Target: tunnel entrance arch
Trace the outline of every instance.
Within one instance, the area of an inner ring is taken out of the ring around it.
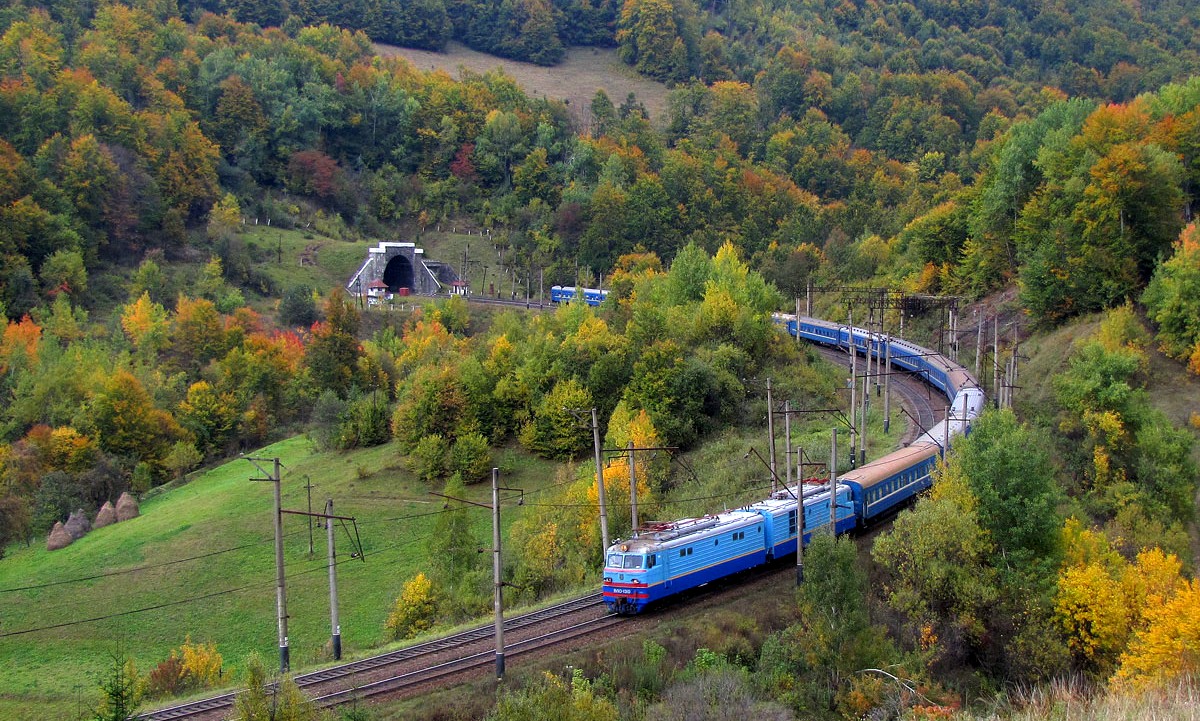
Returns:
[[[414,271],[412,263],[405,255],[399,254],[391,258],[385,267],[382,279],[386,285],[389,293],[395,293],[401,288],[414,289]]]

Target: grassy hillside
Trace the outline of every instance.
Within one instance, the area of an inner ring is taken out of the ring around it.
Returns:
[[[239,668],[246,653],[257,651],[273,664],[276,654],[271,485],[247,481],[258,473],[246,460],[235,460],[143,501],[141,518],[92,532],[66,549],[49,554],[40,542],[29,548],[14,548],[0,565],[1,635],[156,606],[163,608],[27,634],[0,637],[0,719],[59,718],[73,714],[78,699],[96,699],[94,677],[118,642],[134,657],[143,674],[182,643],[189,632],[196,641],[215,641],[229,671]],[[320,509],[327,497],[334,497],[337,514],[357,517],[367,562],[351,561],[347,537],[338,531],[340,610],[344,646],[351,654],[383,642],[383,621],[404,580],[419,570],[440,502],[398,462],[399,455],[392,444],[347,454],[314,454],[307,440],[298,436],[255,452],[259,456],[279,456],[286,467],[283,483],[283,507],[303,510],[306,506],[305,480],[312,480],[313,508]],[[315,530],[315,556],[308,556],[308,524],[302,517],[285,517],[291,650],[294,667],[307,666],[326,658],[323,648],[330,636],[324,534]],[[534,490],[554,481],[552,464],[524,457],[504,484]],[[490,514],[480,508],[474,516],[479,539],[490,533]],[[469,486],[471,497],[490,501],[490,486]],[[120,574],[76,583],[62,583],[81,577]],[[507,526],[520,512],[515,508],[503,517]],[[178,563],[171,562],[207,554],[205,558]],[[45,587],[15,592],[9,589],[29,586]]]
[[[615,105],[620,105],[631,92],[646,107],[652,121],[661,122],[665,116],[668,90],[665,84],[638,75],[619,60],[615,49],[587,47],[569,49],[563,62],[552,68],[501,58],[476,51],[457,43],[449,43],[445,52],[434,52],[375,43],[376,51],[384,56],[395,55],[402,56],[420,70],[441,69],[457,77],[460,67],[480,74],[500,67],[532,97],[544,97],[564,99],[578,121],[590,121],[588,108],[597,90],[603,89]]]

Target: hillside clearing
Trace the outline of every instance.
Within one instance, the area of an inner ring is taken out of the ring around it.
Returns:
[[[441,69],[458,78],[460,67],[480,74],[498,68],[514,79],[532,97],[560,98],[566,102],[578,126],[585,129],[590,119],[588,108],[597,90],[603,89],[615,105],[619,106],[631,92],[643,104],[656,124],[662,124],[666,114],[668,89],[664,84],[639,76],[618,60],[615,48],[576,47],[568,49],[564,60],[557,66],[547,67],[505,59],[472,50],[458,43],[449,43],[444,53],[406,48],[377,43],[375,47],[380,56],[402,56],[420,70]]]

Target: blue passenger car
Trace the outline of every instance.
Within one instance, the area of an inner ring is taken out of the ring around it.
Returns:
[[[550,300],[555,303],[563,303],[572,301],[581,296],[586,304],[593,306],[599,306],[606,300],[609,290],[586,288],[579,289],[572,287],[554,285],[550,290]]]

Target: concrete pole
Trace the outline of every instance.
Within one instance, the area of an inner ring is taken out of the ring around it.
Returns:
[[[628,453],[631,511],[631,531],[636,531],[639,525],[637,499],[637,487],[635,467],[634,447],[633,440],[628,441]]]
[[[314,542],[313,525],[312,506],[311,492],[312,488],[311,480],[306,476],[307,513],[311,514],[307,516],[308,530],[309,539],[308,556],[311,560],[314,554]]]
[[[277,573],[277,609],[278,639],[280,662],[280,674],[287,674],[290,668],[288,628],[288,617],[286,605],[286,590],[284,564],[282,523],[280,462],[277,456],[273,462],[273,469],[274,503],[275,507],[274,520],[275,550]]]
[[[606,554],[610,544],[609,539],[605,490],[601,457],[601,446],[600,441],[597,409],[592,407],[591,412],[597,485],[601,532],[603,545],[602,554]]]
[[[998,337],[998,315],[994,319],[993,354],[993,393],[995,397],[994,401],[997,407],[1000,407],[1000,370]]]
[[[1018,385],[1018,366],[1019,344],[1014,344],[1013,351],[1012,366],[1012,370],[1009,395],[1009,405],[1011,408],[1014,402],[1015,391]]]
[[[800,310],[800,300],[797,296],[796,301],[796,312],[797,332],[795,338],[797,345],[800,345],[801,341],[799,324],[801,315]]]
[[[328,571],[330,595],[330,605],[333,655],[335,660],[340,660],[342,656],[340,625],[338,613],[338,604],[336,570],[336,559],[334,533],[332,522],[333,506],[333,500],[328,498],[325,509],[326,519],[328,558]]]
[[[831,444],[831,450],[829,474],[830,478],[830,498],[829,502],[830,520],[830,530],[832,535],[836,535],[836,515],[837,475],[836,469],[837,457],[837,427],[832,429]]]
[[[872,338],[868,331],[867,338],[866,367],[862,392],[860,415],[861,425],[859,436],[859,450],[860,456],[859,465],[865,465],[868,440],[868,415],[870,394],[871,372],[871,354]]]
[[[771,474],[771,488],[773,494],[777,491],[776,452],[776,446],[773,422],[773,405],[771,380],[768,376],[766,380],[766,385],[768,412],[769,458],[769,463]]]
[[[791,455],[788,451],[791,447],[790,408],[790,401],[785,399],[784,406],[785,444],[785,486],[791,486]]]
[[[958,362],[959,341],[958,332],[958,313],[956,308],[951,310],[950,322],[951,334],[951,342],[950,344],[953,361]]]
[[[977,325],[976,354],[974,370],[976,379],[979,378],[981,367],[982,345],[982,335],[983,325],[982,318],[978,318],[978,311],[976,311],[977,321]]]
[[[884,372],[884,432],[887,433],[890,429],[890,376],[891,372],[890,351],[890,336],[885,336],[884,341],[885,347],[884,351],[885,355]]]
[[[803,467],[803,447],[797,447],[797,520],[798,527],[797,540],[797,563],[796,570],[797,586],[801,585],[804,580],[804,570],[803,566],[805,526],[804,488]]]
[[[850,468],[855,468],[857,464],[857,446],[856,441],[859,434],[857,415],[858,410],[856,397],[857,389],[857,349],[853,326],[850,325],[850,350],[852,357],[849,413],[850,421]]]
[[[502,567],[499,486],[499,468],[492,468],[493,547],[494,594],[495,656],[496,677],[498,682],[503,680],[505,669],[503,627],[503,604],[501,571]]]
[[[950,423],[954,410],[951,404],[946,405],[946,417],[944,427],[942,451],[944,460],[949,450],[949,444],[950,432],[949,434]]]
[[[811,277],[807,280],[806,305],[806,315],[811,317],[812,313],[813,289],[813,285]]]

